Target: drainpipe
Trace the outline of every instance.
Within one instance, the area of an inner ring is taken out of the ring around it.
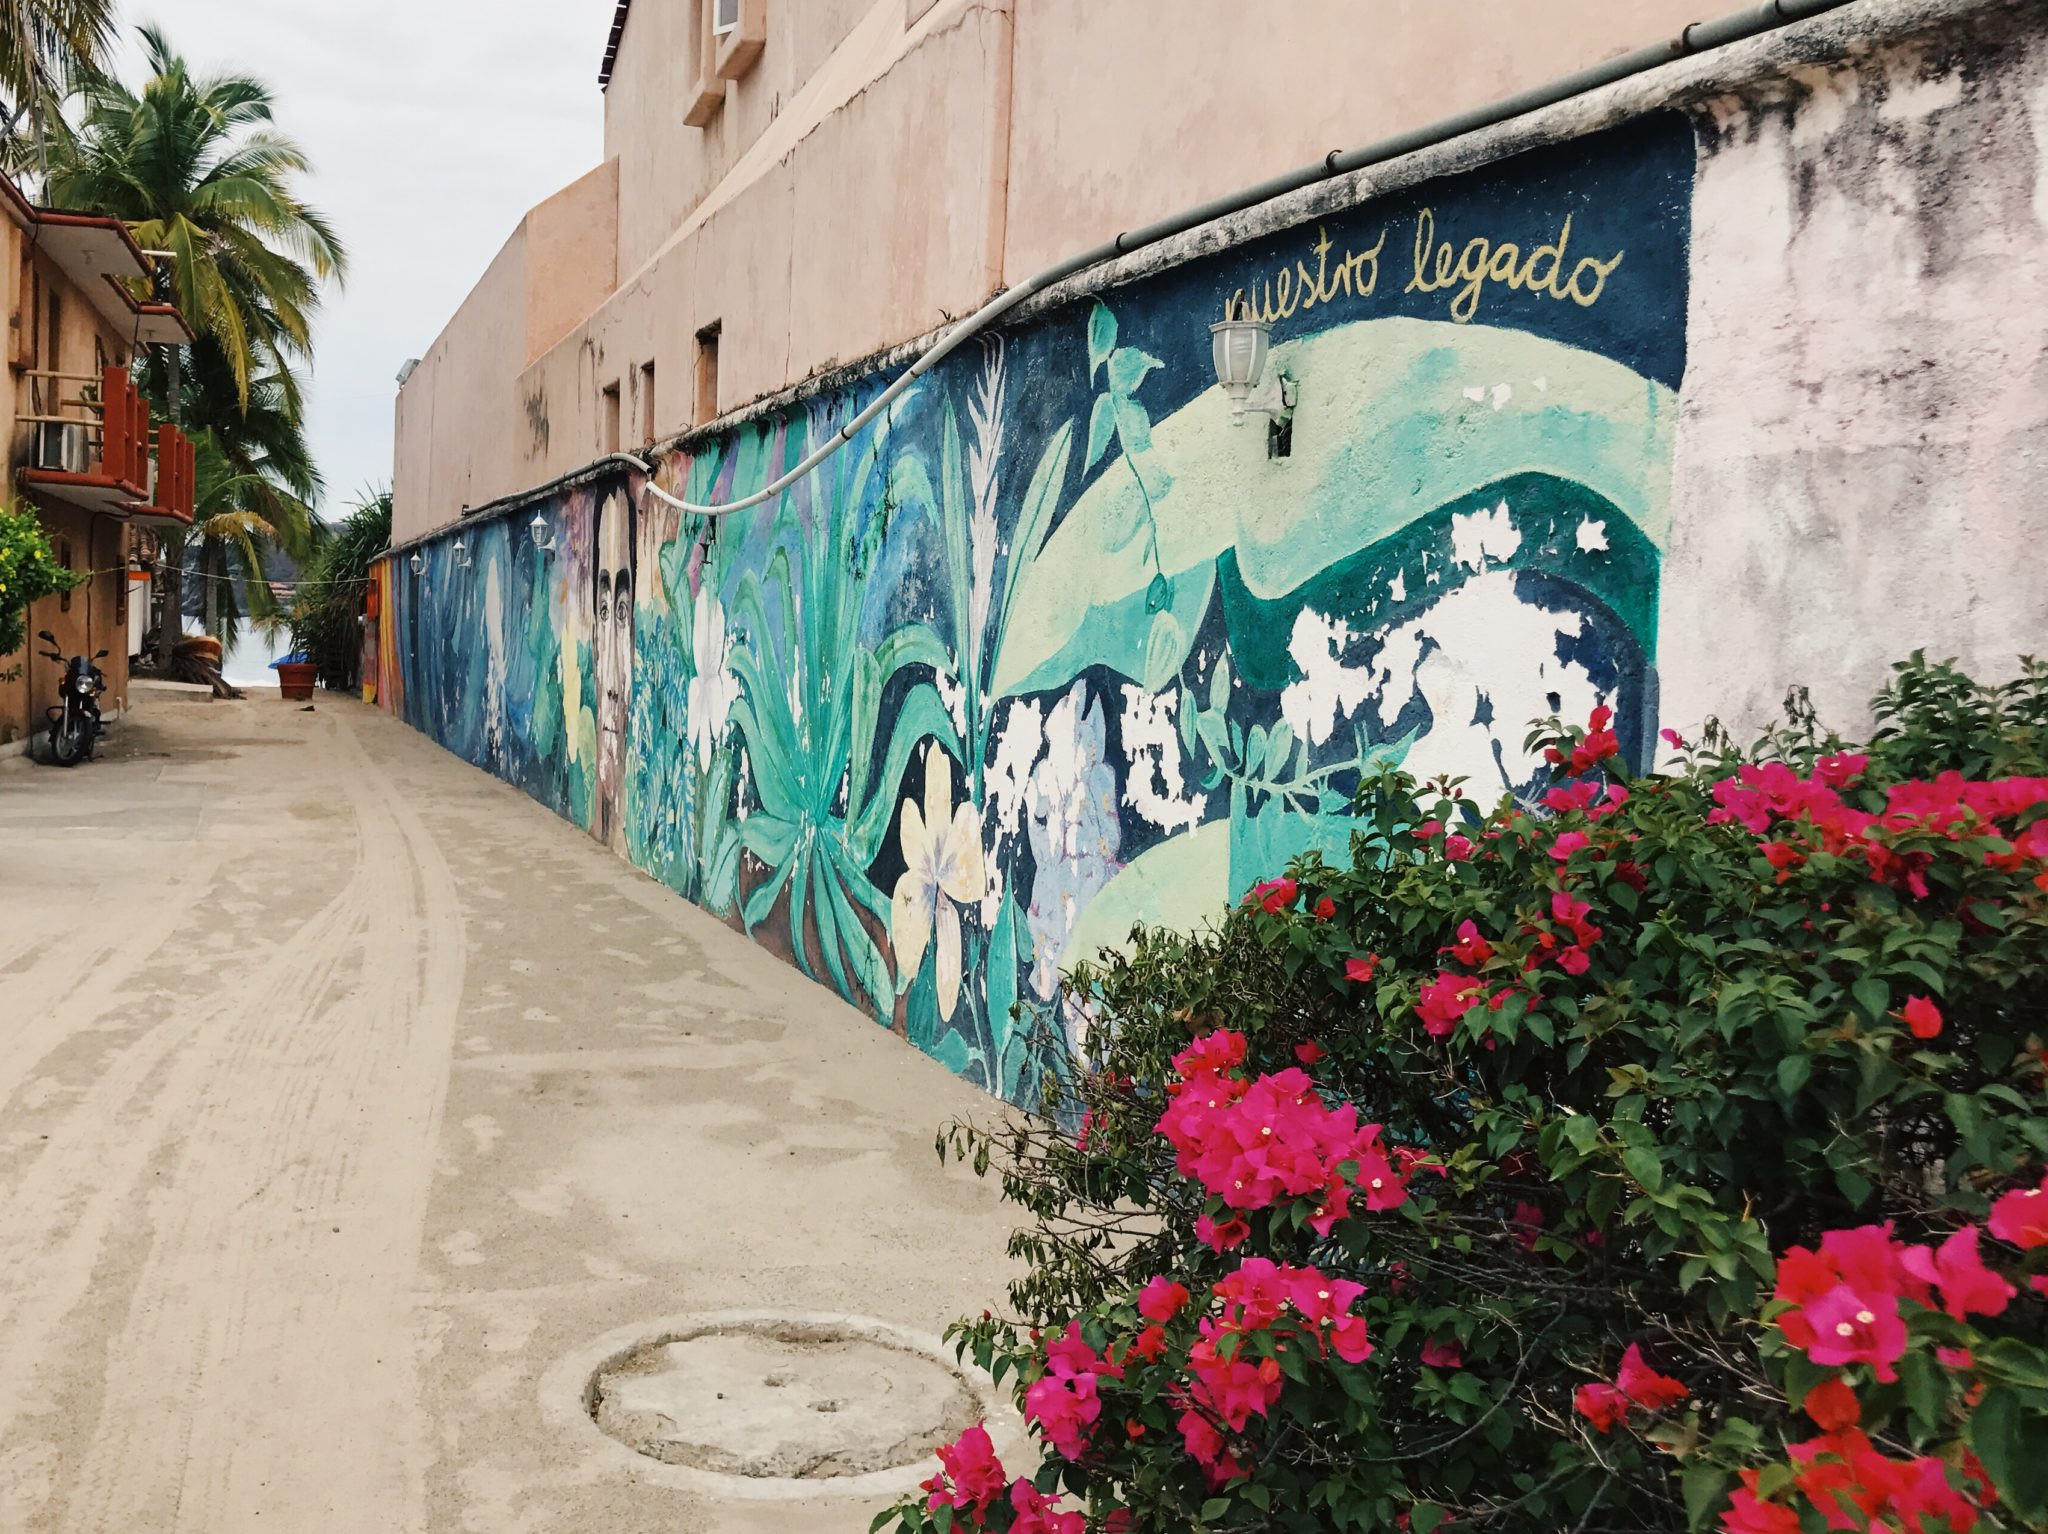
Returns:
[[[999,34],[988,151],[989,179],[984,222],[983,293],[995,294],[1000,288],[1005,270],[1014,91],[1015,36],[1017,20],[1015,3],[1006,3],[991,14]]]
[[[1690,24],[1674,38],[1615,56],[1553,81],[1353,150],[1331,152],[1320,160],[1132,230],[1060,262],[1004,291],[948,331],[821,447],[759,491],[727,503],[695,503],[673,496],[653,483],[654,467],[646,459],[622,452],[610,453],[567,480],[614,461],[647,476],[646,491],[681,512],[715,518],[765,503],[821,465],[959,346],[1037,293],[1083,271],[1332,178],[1368,168],[1556,104],[1689,56],[1738,42],[1844,6],[1852,0],[1769,0],[1714,21]],[[438,536],[430,533],[397,548]]]

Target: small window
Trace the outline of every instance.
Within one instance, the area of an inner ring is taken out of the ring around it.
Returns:
[[[712,29],[714,36],[722,37],[736,30],[740,23],[741,0],[711,0],[713,8]]]
[[[608,453],[615,453],[621,450],[622,443],[621,392],[620,385],[615,382],[602,390],[600,428],[602,450]]]
[[[68,538],[57,539],[56,551],[60,564],[67,572],[73,568],[72,544]],[[60,612],[70,612],[72,605],[72,592],[68,589],[60,594]],[[54,314],[55,300],[53,295],[52,304]]]
[[[695,424],[705,425],[717,417],[718,410],[720,322],[714,322],[697,332]]]
[[[644,447],[652,447],[656,440],[655,387],[655,363],[650,361],[643,364],[640,370],[638,402],[641,428],[641,442]]]

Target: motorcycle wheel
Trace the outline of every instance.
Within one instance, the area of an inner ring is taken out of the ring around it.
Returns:
[[[83,758],[82,723],[75,709],[67,707],[61,718],[52,722],[50,728],[50,748],[53,761],[58,765],[67,767],[74,766]]]

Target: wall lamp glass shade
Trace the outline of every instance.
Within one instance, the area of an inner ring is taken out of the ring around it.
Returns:
[[[470,551],[464,540],[458,538],[453,542],[452,551],[455,565],[459,568],[469,568],[471,564],[471,556]]]
[[[1234,414],[1242,414],[1251,395],[1263,376],[1269,344],[1271,324],[1253,317],[1248,309],[1241,305],[1226,313],[1225,319],[1211,326],[1213,363],[1218,382],[1231,402]]]
[[[424,574],[426,563],[422,555],[416,551],[410,557],[408,561],[409,568],[414,575]]]
[[[536,549],[544,551],[552,550],[555,545],[553,532],[544,515],[537,513],[529,527],[532,542]]]

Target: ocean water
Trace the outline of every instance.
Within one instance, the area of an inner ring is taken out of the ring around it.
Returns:
[[[234,646],[225,653],[223,661],[223,675],[228,682],[242,687],[264,687],[277,685],[277,673],[270,669],[271,663],[291,651],[288,633],[280,633],[274,642],[267,641],[262,634],[250,629],[243,632]]]

